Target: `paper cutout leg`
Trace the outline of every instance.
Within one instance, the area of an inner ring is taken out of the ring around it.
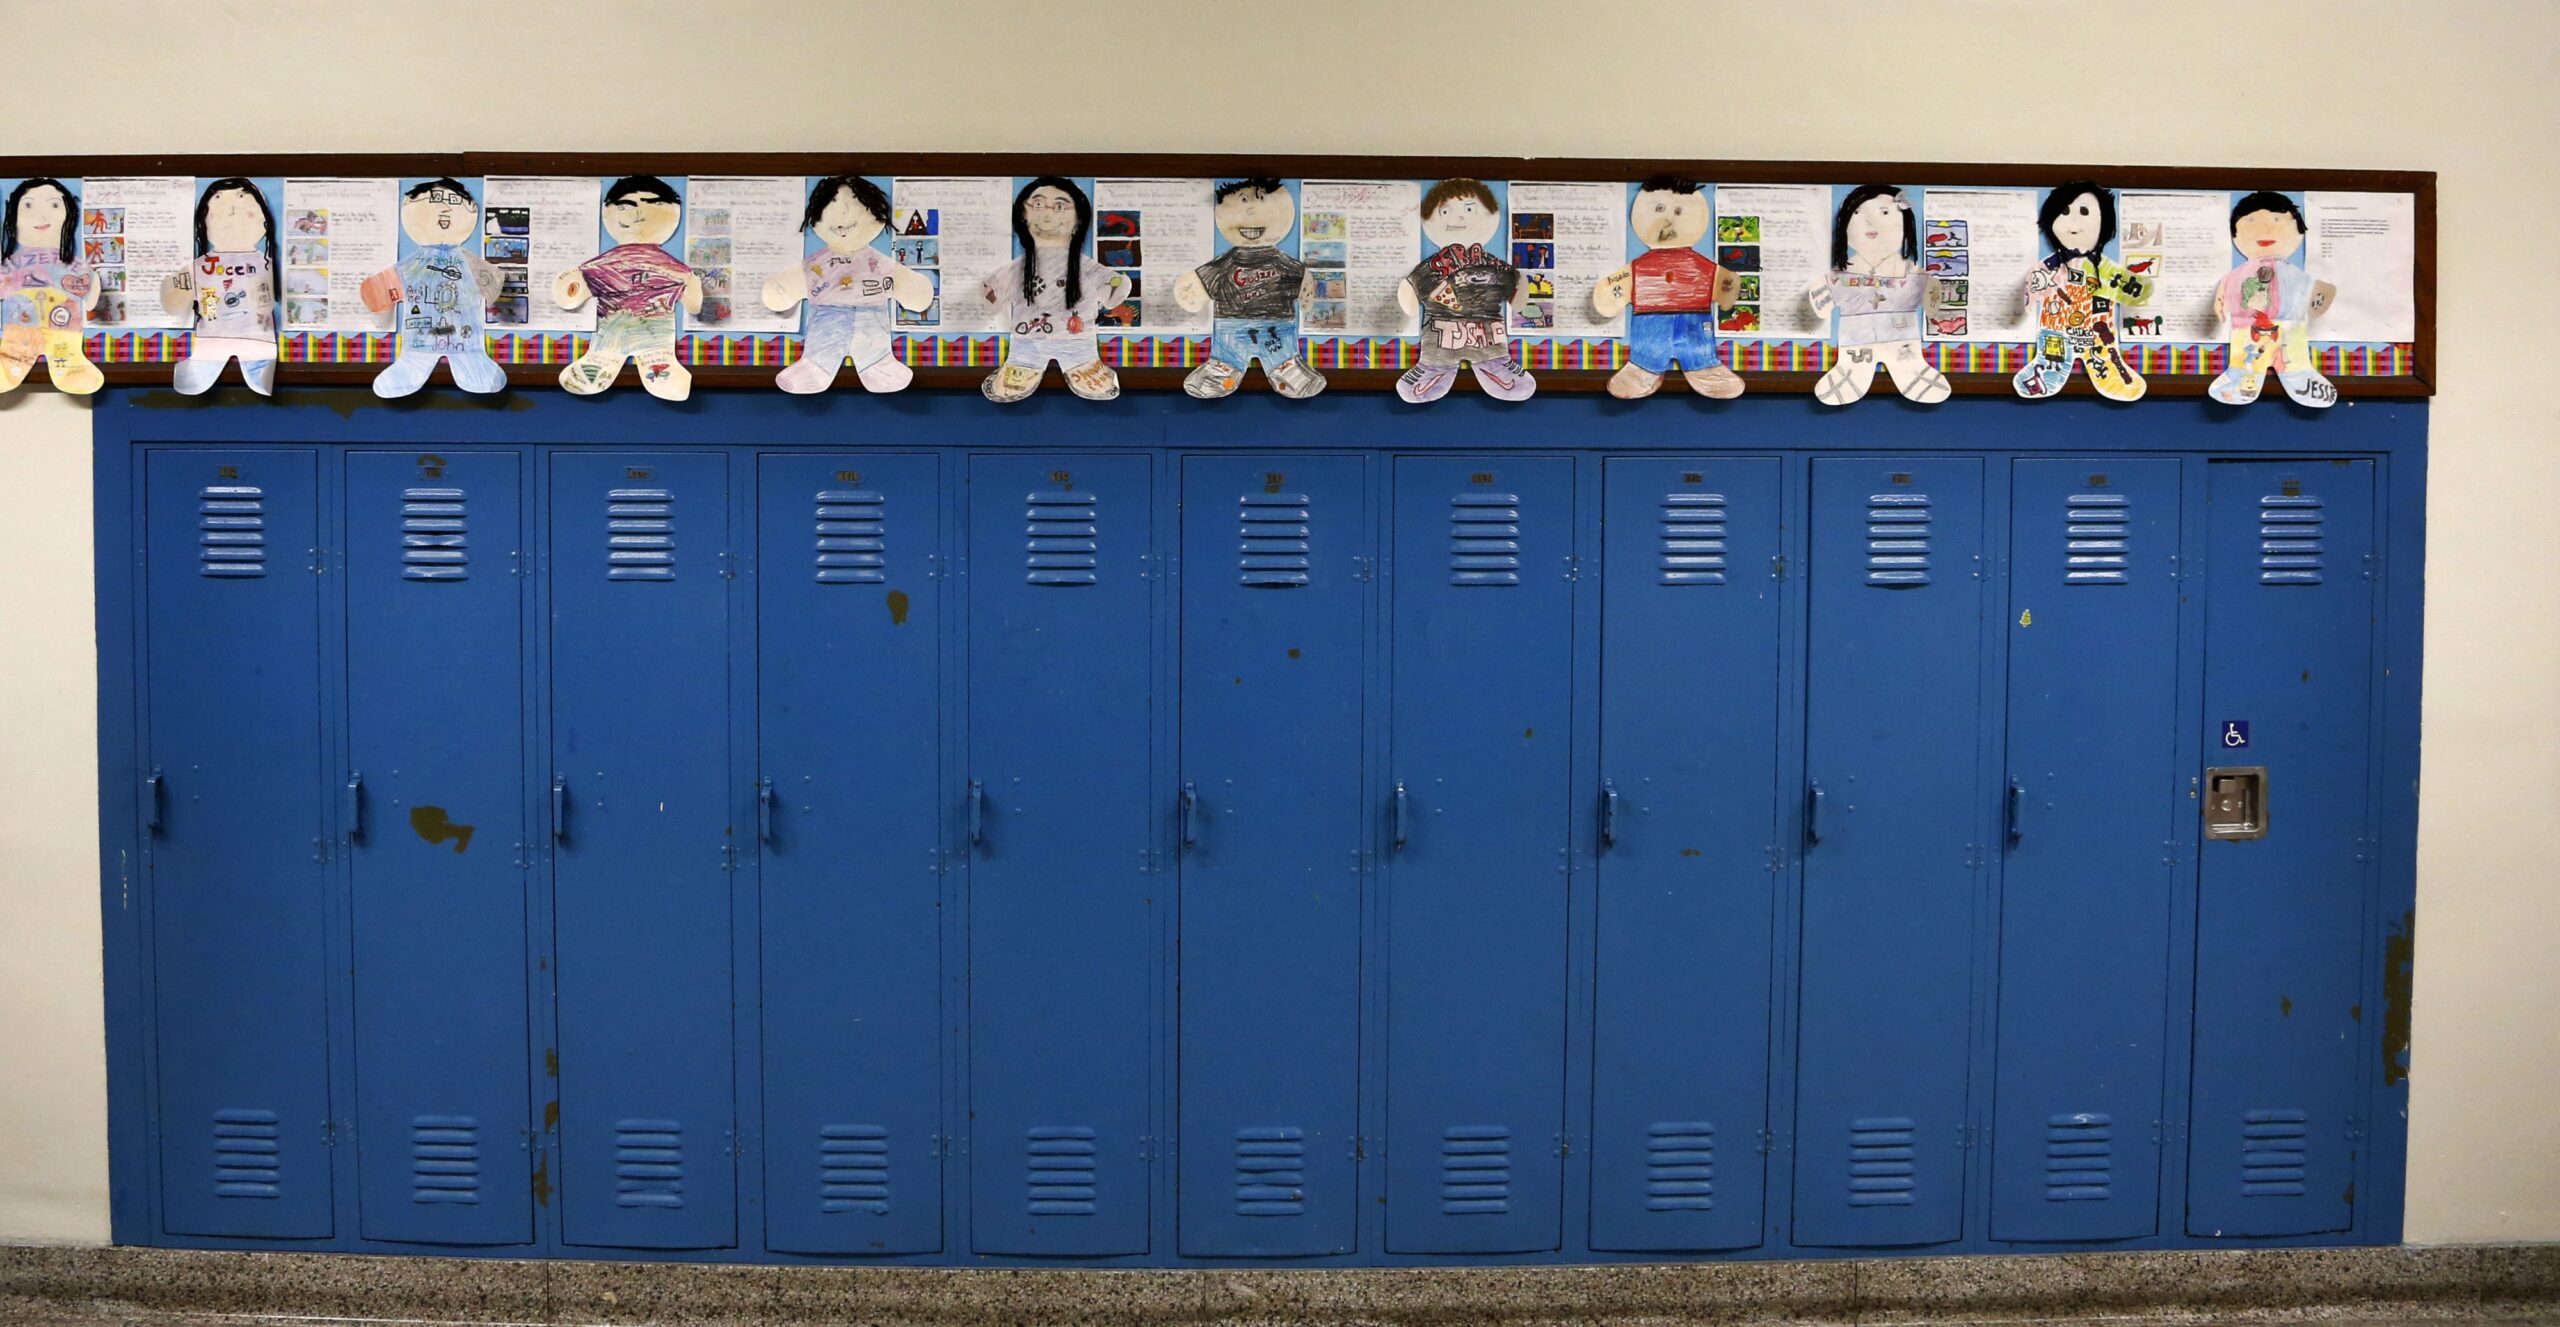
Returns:
[[[853,308],[812,304],[808,307],[807,324],[800,358],[777,374],[776,385],[787,393],[816,394],[831,387],[850,351],[854,332]]]
[[[1879,346],[1866,345],[1839,348],[1837,362],[1817,382],[1815,393],[1819,401],[1827,405],[1842,406],[1859,401],[1869,391],[1878,362]]]
[[[272,395],[277,360],[275,343],[252,338],[195,335],[191,339],[189,355],[172,367],[173,387],[183,395],[200,395],[214,386],[227,362],[237,357],[244,382],[260,395]]]
[[[2208,386],[2209,395],[2216,401],[2230,405],[2245,405],[2254,402],[2262,390],[2265,375],[2273,367],[2277,344],[2273,329],[2242,329],[2235,331],[2229,351],[2227,368]]]
[[[432,351],[405,349],[374,378],[372,385],[373,393],[382,399],[395,399],[413,394],[426,385],[440,356]]]
[[[2300,405],[2324,409],[2336,404],[2337,392],[2333,383],[2318,371],[2310,346],[2307,321],[2286,323],[2280,344],[2282,348],[2278,372],[2279,381],[2290,398]]]
[[[507,384],[506,370],[487,354],[484,348],[475,348],[465,352],[448,352],[446,358],[447,365],[457,385],[466,391],[481,394],[489,394],[503,390]]]
[[[1927,362],[1921,341],[1901,341],[1879,347],[1884,367],[1905,399],[1924,404],[1935,404],[1946,400],[1952,393],[1951,383],[1939,370]]]
[[[2031,359],[2013,377],[2013,388],[2021,398],[2038,399],[2058,395],[2067,383],[2074,357],[2066,335],[2057,330],[2046,330],[2037,335]]]
[[[23,290],[0,303],[0,393],[16,389],[40,359],[47,364],[52,385],[65,393],[86,395],[104,384],[103,373],[87,359],[76,298],[48,286]]]

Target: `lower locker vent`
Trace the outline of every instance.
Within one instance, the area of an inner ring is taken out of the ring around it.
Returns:
[[[402,493],[402,578],[434,582],[467,579],[467,516],[464,490],[457,487],[407,487]]]
[[[839,1124],[822,1127],[820,1143],[821,1212],[832,1213],[859,1211],[884,1216],[890,1209],[888,1132],[883,1126]]]
[[[1027,1131],[1027,1211],[1034,1216],[1092,1216],[1097,1210],[1098,1150],[1095,1129],[1079,1126],[1036,1126]]]
[[[281,1197],[281,1157],[279,1116],[270,1110],[227,1109],[216,1111],[213,1118],[214,1193],[221,1198],[274,1199]]]
[[[420,1115],[412,1120],[412,1202],[422,1204],[478,1204],[480,1200],[480,1148],[476,1118],[465,1115]]]
[[[1289,1217],[1303,1215],[1305,1209],[1304,1132],[1297,1127],[1249,1127],[1237,1131],[1235,1147],[1236,1187],[1236,1214],[1250,1217]]]
[[[2260,499],[2261,582],[2268,584],[2318,584],[2322,581],[2324,517],[2321,498],[2284,492],[2265,496]]]
[[[1724,584],[1726,580],[1726,498],[1723,494],[1675,492],[1664,497],[1659,562],[1659,583],[1666,585]]]
[[[1098,516],[1096,495],[1088,493],[1034,491],[1026,496],[1026,582],[1035,585],[1060,586],[1092,585],[1098,582]]]
[[[1239,499],[1240,535],[1239,582],[1247,587],[1288,588],[1309,584],[1310,559],[1310,506],[1305,494],[1245,494]]]
[[[2129,499],[2121,494],[2082,493],[2069,496],[2067,508],[2065,582],[2072,585],[2129,584]]]
[[[2112,1117],[2102,1112],[2055,1115],[2048,1119],[2045,1176],[2045,1199],[2050,1202],[2101,1201],[2111,1198]]]
[[[1518,495],[1497,493],[1461,493],[1452,499],[1450,584],[1464,586],[1507,586],[1520,584]]]
[[[1916,1122],[1906,1117],[1860,1119],[1853,1121],[1850,1148],[1849,1204],[1854,1207],[1912,1205],[1916,1202]]]
[[[1931,514],[1929,497],[1916,493],[1879,493],[1869,497],[1868,584],[1891,587],[1919,586],[1929,584]]]
[[[671,492],[661,488],[618,488],[608,491],[608,579],[670,581],[675,578]]]
[[[1454,1126],[1444,1130],[1442,1152],[1442,1213],[1454,1215],[1493,1215],[1511,1211],[1511,1130],[1498,1126]]]
[[[885,495],[867,490],[820,490],[815,495],[815,580],[827,584],[885,584]]]
[[[1713,1209],[1714,1127],[1706,1121],[1657,1123],[1650,1126],[1647,1139],[1646,1210],[1658,1212]]]
[[[622,1120],[615,1125],[617,1194],[616,1203],[620,1207],[678,1209],[683,1205],[683,1171],[681,1125],[675,1120]]]
[[[200,574],[209,577],[239,578],[264,576],[266,561],[262,488],[247,485],[215,485],[200,490]]]
[[[2307,1193],[2307,1112],[2299,1109],[2250,1110],[2244,1116],[2241,1195],[2245,1197],[2299,1197]]]

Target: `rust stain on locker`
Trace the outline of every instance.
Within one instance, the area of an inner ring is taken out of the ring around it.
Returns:
[[[2410,1064],[2414,950],[2414,911],[2407,911],[2386,939],[2383,980],[2385,1008],[2382,1024],[2383,1083],[2387,1088],[2404,1082],[2409,1078]]]
[[[886,593],[886,605],[893,625],[904,625],[908,619],[910,603],[909,597],[904,591],[892,589]]]
[[[466,852],[475,830],[474,825],[453,823],[443,807],[431,805],[419,805],[411,808],[408,818],[410,825],[423,841],[431,844],[453,843],[456,854]]]

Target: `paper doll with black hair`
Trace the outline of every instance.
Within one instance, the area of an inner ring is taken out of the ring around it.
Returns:
[[[1525,294],[1525,277],[1503,257],[1497,240],[1502,214],[1492,189],[1473,179],[1448,179],[1433,186],[1421,199],[1422,231],[1434,248],[1397,286],[1398,305],[1408,314],[1422,318],[1419,362],[1398,379],[1397,394],[1410,403],[1428,402],[1447,395],[1461,362],[1471,367],[1480,387],[1489,395],[1505,401],[1525,400],[1535,392],[1537,382],[1512,353],[1504,306]]]
[[[2310,322],[2331,307],[2336,293],[2332,283],[2315,280],[2293,259],[2305,245],[2307,225],[2297,204],[2282,192],[2256,191],[2241,198],[2229,214],[2232,242],[2243,261],[2218,282],[2214,304],[2215,316],[2228,327],[2228,367],[2208,386],[2209,395],[2226,405],[2253,403],[2271,371],[2296,404],[2323,409],[2337,402],[2337,389],[2317,368],[2309,343]]]
[[[587,352],[561,370],[562,387],[580,395],[600,393],[611,385],[627,360],[636,366],[644,389],[663,400],[683,400],[689,395],[691,375],[676,353],[677,305],[689,313],[699,313],[704,293],[700,277],[661,247],[677,233],[682,219],[682,199],[673,186],[656,176],[638,175],[618,179],[604,194],[603,225],[617,246],[558,276],[552,293],[560,307],[574,311],[593,297],[601,318]]]
[[[272,213],[262,192],[246,177],[228,177],[211,182],[200,195],[193,215],[194,265],[164,279],[161,291],[162,306],[170,313],[193,312],[189,354],[173,368],[173,385],[182,394],[200,394],[213,386],[226,362],[237,357],[244,382],[259,394],[272,394],[277,361],[276,273],[278,268]]]
[[[1629,362],[1608,381],[1609,393],[1624,400],[1651,396],[1676,367],[1694,392],[1717,400],[1741,396],[1745,383],[1719,357],[1715,334],[1715,310],[1732,308],[1740,297],[1741,276],[1713,262],[1694,247],[1707,235],[1711,209],[1705,188],[1696,181],[1660,175],[1640,183],[1630,211],[1631,227],[1648,250],[1594,286],[1592,307],[1601,317],[1613,317],[1622,309],[1630,311],[1628,338]]]
[[[805,300],[809,305],[800,358],[777,374],[777,385],[787,392],[825,392],[849,358],[866,390],[883,393],[901,390],[912,381],[913,371],[893,355],[891,299],[910,311],[929,309],[936,295],[931,281],[871,245],[890,222],[890,200],[878,186],[856,173],[823,178],[810,190],[801,230],[817,236],[824,247],[795,271],[776,274],[763,289],[764,304],[775,313],[788,312]]]
[[[403,232],[415,247],[393,267],[365,280],[359,291],[367,308],[377,313],[394,310],[398,355],[373,381],[373,392],[387,399],[410,395],[426,385],[438,360],[446,361],[456,385],[472,393],[494,393],[506,385],[506,371],[488,355],[484,336],[486,305],[499,291],[503,275],[477,251],[478,207],[470,189],[455,178],[445,177],[418,184],[406,192],[399,212]]]
[[[1309,297],[1312,279],[1302,262],[1277,247],[1295,225],[1295,202],[1277,177],[1250,177],[1221,183],[1213,192],[1213,222],[1231,248],[1177,280],[1174,299],[1186,311],[1214,308],[1210,356],[1185,378],[1184,389],[1198,399],[1218,399],[1234,392],[1252,361],[1259,359],[1273,390],[1286,398],[1303,399],[1321,393],[1327,381],[1304,361],[1298,350],[1297,317],[1302,300]]]
[[[1817,382],[1814,394],[1826,405],[1850,404],[1867,394],[1878,366],[1883,366],[1904,398],[1934,405],[1951,395],[1952,385],[1923,355],[1922,316],[1938,308],[1937,284],[1919,264],[1919,224],[1900,188],[1872,183],[1851,190],[1836,210],[1830,252],[1831,270],[1811,283],[1805,296],[1817,316],[1839,313],[1834,337],[1837,361]]]
[[[46,176],[20,182],[0,207],[0,393],[17,388],[40,359],[47,364],[51,382],[59,391],[90,394],[103,384],[103,374],[84,352],[86,315],[99,298],[100,285],[81,256],[79,246],[80,202],[64,183]]]
[[[1092,203],[1072,180],[1048,175],[1033,180],[1018,193],[1012,209],[1012,227],[1022,254],[983,279],[980,296],[997,309],[1009,334],[1005,362],[982,383],[982,392],[991,402],[1008,403],[1025,399],[1037,390],[1047,364],[1060,364],[1071,392],[1086,399],[1105,400],[1118,396],[1118,375],[1100,359],[1096,330],[1100,311],[1121,304],[1131,292],[1128,276],[1098,262],[1085,252],[1092,225]]]
[[[2146,381],[2124,358],[2117,330],[2116,307],[2148,303],[2155,283],[2109,258],[2105,251],[2116,235],[2116,205],[2112,191],[2086,180],[2066,183],[2050,191],[2040,209],[2037,227],[2050,252],[2028,276],[2025,295],[2040,325],[2031,360],[2014,375],[2013,384],[2020,397],[2045,398],[2061,392],[2075,363],[2084,366],[2094,389],[2111,400],[2132,401],[2144,396]]]

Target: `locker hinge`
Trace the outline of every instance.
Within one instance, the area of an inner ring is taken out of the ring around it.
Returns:
[[[508,555],[510,563],[510,575],[522,579],[527,573],[521,551],[511,550]]]
[[[308,550],[309,558],[309,570],[316,575],[326,574],[326,551],[316,547]]]
[[[2153,1146],[2157,1149],[2165,1147],[2167,1143],[2168,1128],[2164,1120],[2156,1118],[2151,1122],[2151,1139]]]
[[[1141,1135],[1138,1140],[1137,1158],[1143,1162],[1152,1163],[1156,1158],[1154,1145],[1156,1140],[1150,1135]]]
[[[1765,869],[1772,874],[1784,872],[1784,859],[1775,844],[1764,845]]]
[[[531,865],[527,851],[527,845],[521,841],[517,841],[513,846],[512,864],[519,870],[529,869]]]
[[[317,863],[325,865],[331,861],[330,846],[328,839],[315,837],[312,841],[313,851],[313,860]]]
[[[1565,569],[1562,579],[1568,582],[1579,581],[1579,557],[1575,554],[1568,554],[1561,559],[1565,565]]]
[[[1162,578],[1164,567],[1164,555],[1160,553],[1138,555],[1139,579],[1151,581]]]
[[[1973,566],[1971,578],[1978,581],[1984,579],[1984,557],[1980,554],[1974,554],[1971,559]]]
[[[1560,1133],[1555,1135],[1556,1141],[1555,1155],[1561,1158],[1572,1156],[1571,1139],[1569,1134]]]
[[[1367,1158],[1367,1140],[1363,1137],[1355,1135],[1351,1140],[1350,1157],[1354,1162],[1364,1162]]]
[[[1765,1128],[1758,1132],[1756,1154],[1762,1157],[1769,1157],[1776,1151],[1775,1132]]]
[[[1975,1129],[1968,1125],[1960,1125],[1955,1128],[1956,1146],[1959,1150],[1969,1149],[1975,1146]]]
[[[1786,556],[1782,554],[1772,557],[1772,579],[1776,581],[1783,581],[1787,579],[1788,561]]]
[[[1376,574],[1376,559],[1365,555],[1352,557],[1355,579],[1364,583],[1374,581]]]
[[[2368,582],[2381,580],[2381,560],[2378,554],[2368,553],[2363,557],[2364,569],[2361,576]]]
[[[721,570],[722,579],[736,579],[738,575],[738,558],[736,552],[723,550],[719,555]]]
[[[2363,1117],[2348,1114],[2344,1119],[2344,1138],[2351,1143],[2359,1143],[2366,1137]]]
[[[949,1140],[947,1135],[937,1133],[928,1135],[928,1159],[938,1161],[945,1159]]]
[[[2181,858],[2182,843],[2175,839],[2162,842],[2164,852],[2163,865],[2173,867],[2177,865]]]
[[[334,1147],[336,1143],[338,1134],[338,1126],[336,1121],[332,1119],[323,1119],[321,1123],[321,1145],[325,1147]]]
[[[1965,847],[1964,865],[1969,869],[1978,870],[1984,866],[1984,858],[1980,844],[1968,843]]]
[[[739,866],[738,851],[735,844],[723,844],[720,849],[722,863],[721,867],[724,871],[735,872]]]
[[[926,554],[927,565],[926,580],[937,582],[944,580],[947,575],[947,569],[938,554]]]
[[[2169,566],[2167,577],[2173,583],[2187,579],[2181,556],[2172,552],[2167,559]]]

